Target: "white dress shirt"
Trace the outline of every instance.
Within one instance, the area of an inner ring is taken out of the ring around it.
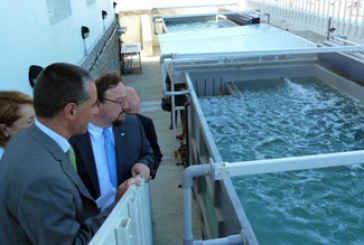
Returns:
[[[104,143],[104,138],[102,133],[104,129],[96,126],[93,124],[89,123],[88,127],[88,131],[90,136],[93,153],[95,161],[98,179],[100,191],[100,197],[96,200],[97,206],[103,210],[114,202],[115,195],[117,191],[113,186],[110,177],[110,173],[108,164],[106,158]],[[113,136],[112,127],[106,129],[111,131],[111,135]],[[112,137],[113,144],[115,142],[114,137]]]
[[[36,120],[34,121],[35,125],[43,132],[56,142],[61,148],[65,153],[70,147],[70,145],[67,139],[62,136],[44,125],[38,121]]]

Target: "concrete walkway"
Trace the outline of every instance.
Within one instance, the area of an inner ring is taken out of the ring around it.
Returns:
[[[170,119],[170,114],[161,110],[160,103],[160,98],[162,97],[161,88],[162,89],[159,60],[159,49],[154,47],[154,57],[144,57],[142,54],[142,72],[136,71],[122,76],[125,85],[134,87],[139,93],[142,101],[141,106],[142,114],[152,118],[156,128],[159,142],[163,156],[156,178],[150,182],[151,192],[151,200],[154,244],[157,245],[183,244],[183,196],[182,189],[177,186],[181,183],[181,175],[184,170],[182,166],[178,166],[175,164],[181,160],[174,158],[174,153],[178,148],[179,144],[176,140],[172,130],[169,129]],[[194,239],[201,239],[201,233],[199,221],[194,213],[194,225],[193,229]],[[180,132],[180,122],[178,119],[177,128],[177,132]]]

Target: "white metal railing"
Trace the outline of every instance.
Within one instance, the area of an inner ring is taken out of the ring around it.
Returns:
[[[258,9],[262,11],[281,18],[288,26],[288,20],[291,21],[298,22],[302,25],[309,26],[313,31],[326,35],[329,28],[335,28],[337,35],[347,36],[349,39],[360,40],[364,40],[364,0],[244,0],[245,7],[253,9]],[[329,20],[331,20],[331,26],[329,26]]]
[[[131,186],[128,190],[122,197],[114,208],[109,216],[97,232],[89,244],[94,245],[153,245],[152,234],[151,214],[150,203],[150,198],[149,185],[144,183],[141,179],[141,184],[139,187],[135,186]]]

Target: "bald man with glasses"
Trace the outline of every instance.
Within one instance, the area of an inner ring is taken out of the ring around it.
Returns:
[[[95,82],[97,90],[97,101],[98,113],[93,116],[85,134],[78,135],[71,138],[70,142],[74,149],[76,157],[77,167],[77,172],[92,195],[95,198],[99,208],[103,209],[109,206],[112,202],[116,193],[116,186],[131,177],[139,175],[147,181],[151,179],[154,174],[155,157],[143,130],[141,123],[135,115],[128,115],[125,113],[129,106],[127,100],[127,92],[119,74],[115,73],[107,73],[97,78]]]

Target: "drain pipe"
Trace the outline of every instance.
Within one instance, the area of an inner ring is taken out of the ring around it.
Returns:
[[[216,245],[235,244],[244,243],[244,237],[243,232],[225,237],[208,240],[201,240],[193,241],[192,226],[192,189],[193,181],[194,177],[206,176],[209,175],[214,176],[214,168],[212,164],[201,164],[197,165],[193,165],[185,169],[182,175],[183,198],[184,216],[184,232],[183,239],[184,245]]]
[[[331,33],[335,31],[336,29],[335,27],[331,27],[332,25],[332,17],[329,17],[328,21],[327,36],[327,40],[330,40],[331,34]]]

